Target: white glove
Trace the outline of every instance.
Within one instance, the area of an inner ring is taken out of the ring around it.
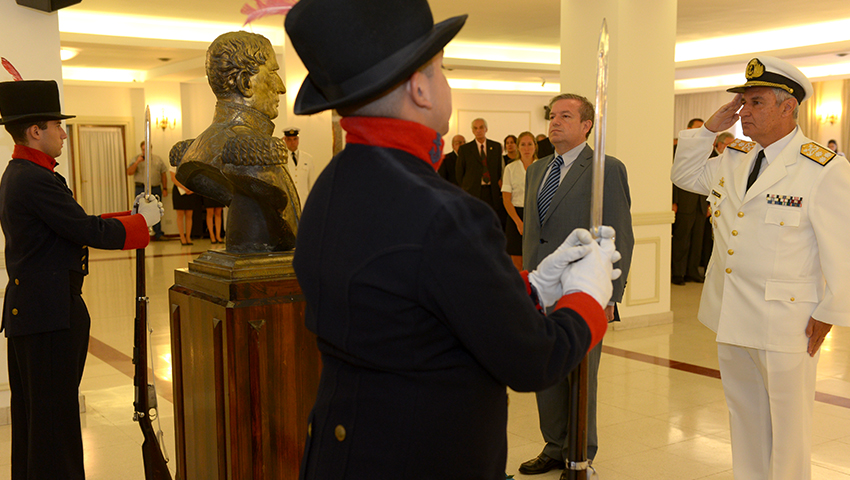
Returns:
[[[528,275],[529,281],[535,288],[541,306],[547,307],[555,303],[563,296],[565,291],[562,287],[561,280],[563,274],[570,264],[582,258],[590,252],[589,244],[595,244],[589,231],[582,229],[575,229],[554,252],[542,260],[536,269]]]
[[[160,222],[161,218],[164,213],[163,205],[155,195],[149,195],[146,198],[144,192],[135,198],[134,204],[133,213],[140,213],[145,219],[147,226],[150,227]]]
[[[621,274],[621,269],[613,269],[613,263],[619,260],[622,256],[616,250],[614,244],[614,230],[610,227],[600,227],[599,243],[593,242],[588,246],[589,252],[586,256],[568,266],[561,276],[561,282],[564,294],[576,291],[581,291],[591,295],[604,309],[613,294],[612,280],[618,278]]]

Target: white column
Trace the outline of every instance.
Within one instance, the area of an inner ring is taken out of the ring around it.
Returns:
[[[56,13],[49,14],[18,5],[11,1],[0,2],[0,16],[3,20],[3,35],[0,35],[0,51],[3,57],[13,64],[25,80],[57,80],[61,95],[62,87],[62,80],[58,18]],[[10,400],[6,341],[0,341],[0,424],[8,424]],[[5,169],[14,148],[14,143],[4,128],[0,133],[0,176]],[[67,178],[68,168],[67,154],[63,153],[57,160],[59,164],[57,171]],[[4,255],[0,260],[2,271],[0,275],[0,285],[4,290],[8,280]],[[9,81],[13,79],[4,70],[0,70],[0,81]],[[5,248],[5,239],[0,235],[0,247]]]
[[[595,104],[596,86],[596,56],[599,33],[603,18],[607,19],[610,37],[606,153],[615,156],[624,162],[628,170],[636,244],[626,291],[620,310],[623,321],[616,329],[671,322],[673,317],[670,307],[670,260],[672,211],[669,172],[672,161],[672,139],[667,136],[672,129],[674,109],[674,63],[677,1],[673,0],[600,0],[593,2],[581,0],[561,0],[561,83],[563,92],[582,94]]]

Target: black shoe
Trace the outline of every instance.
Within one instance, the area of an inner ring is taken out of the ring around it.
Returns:
[[[705,281],[705,277],[701,275],[693,276],[689,275],[684,277],[685,281],[699,283],[704,283]]]
[[[565,469],[565,462],[553,459],[542,453],[533,459],[522,463],[519,468],[519,472],[525,475],[533,475],[545,473],[556,468],[561,469]]]
[[[671,281],[672,284],[677,285],[684,285],[686,284],[685,280],[683,276],[672,276]]]

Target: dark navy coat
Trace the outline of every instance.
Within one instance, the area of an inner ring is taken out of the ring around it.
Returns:
[[[507,386],[520,391],[542,390],[565,377],[588,351],[592,334],[578,312],[590,311],[576,293],[575,309],[561,308],[547,318],[540,313],[505,250],[505,241],[499,221],[490,207],[440,178],[431,166],[418,157],[400,150],[350,143],[321,174],[309,196],[300,224],[294,266],[307,301],[306,326],[317,334],[323,362],[321,382],[312,415],[301,475],[305,479],[504,479],[506,458]]]

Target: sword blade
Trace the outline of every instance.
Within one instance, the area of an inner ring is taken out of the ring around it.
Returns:
[[[599,237],[599,229],[602,225],[604,179],[605,149],[607,101],[608,67],[609,36],[606,18],[603,20],[599,38],[599,43],[597,55],[597,81],[596,100],[594,150],[592,172],[591,209],[591,232],[595,237]]]
[[[150,142],[151,131],[150,127],[151,125],[150,110],[149,106],[146,106],[145,117],[145,153],[144,151],[146,168],[145,185],[145,192],[146,198],[151,192],[151,140]]]

